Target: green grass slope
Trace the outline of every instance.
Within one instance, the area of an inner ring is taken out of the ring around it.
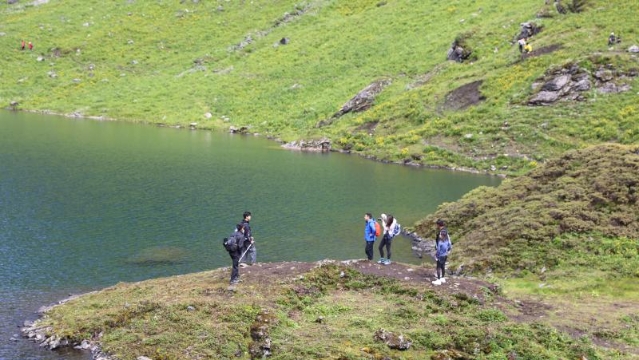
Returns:
[[[455,260],[465,263],[467,271],[483,271],[490,269],[501,274],[525,270],[539,273],[542,268],[551,269],[568,261],[591,270],[597,269],[608,272],[613,276],[639,277],[639,176],[639,146],[602,145],[581,150],[570,151],[523,176],[506,181],[496,188],[481,187],[468,193],[459,202],[442,204],[437,211],[418,224],[416,230],[424,235],[432,231],[435,218],[446,219],[455,240]]]
[[[495,172],[521,173],[566,150],[603,142],[634,143],[639,140],[638,110],[636,104],[637,79],[628,79],[633,90],[620,94],[602,95],[593,90],[584,93],[588,101],[577,103],[566,102],[544,108],[524,105],[532,92],[531,84],[549,68],[575,62],[592,72],[601,64],[612,63],[623,70],[637,67],[637,59],[621,50],[639,41],[635,26],[638,11],[634,0],[605,1],[592,0],[584,13],[561,15],[540,1],[500,2],[485,0],[428,1],[414,0],[369,0],[137,1],[53,0],[37,6],[21,0],[15,5],[0,4],[0,45],[2,61],[0,72],[0,104],[4,107],[17,100],[19,109],[176,125],[198,122],[197,128],[225,129],[231,126],[249,126],[251,131],[287,140],[329,137],[336,148],[391,161],[450,167],[466,167]],[[315,128],[317,122],[328,119],[359,91],[380,78],[391,81],[368,111],[343,116],[327,127]],[[535,49],[561,43],[561,50],[522,61],[512,41],[524,21],[535,21],[545,29],[532,39]],[[442,106],[447,94],[459,86],[482,79],[480,90],[487,100],[467,109],[454,111]],[[445,61],[446,53],[454,37],[465,36],[477,60],[461,64]],[[623,42],[610,52],[605,43],[610,30],[622,35]],[[21,38],[34,43],[34,52],[18,50]],[[535,18],[541,10],[553,17]],[[284,37],[291,39],[288,45],[277,44]]]

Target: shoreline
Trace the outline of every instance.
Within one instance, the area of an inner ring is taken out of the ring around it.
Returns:
[[[316,141],[309,141],[312,146],[304,146],[308,140],[301,140],[289,142],[288,143],[275,136],[247,132],[241,130],[247,128],[241,126],[239,129],[232,125],[229,125],[228,133],[250,136],[263,137],[279,144],[281,148],[291,151],[310,152],[331,152],[349,155],[356,155],[365,159],[385,164],[398,165],[424,169],[443,170],[495,177],[502,179],[506,179],[509,175],[501,173],[492,174],[485,170],[479,170],[474,168],[419,164],[411,161],[393,161],[384,159],[380,159],[375,156],[355,153],[349,150],[335,150],[330,146],[331,140],[326,138]],[[6,108],[3,110],[14,112],[20,112],[47,115],[59,116],[71,119],[83,119],[99,121],[108,121],[128,123],[133,123],[161,127],[166,127],[181,130],[183,129],[209,131],[218,131],[218,128],[198,128],[196,122],[191,123],[187,126],[181,125],[168,125],[146,121],[126,120],[101,116],[89,116],[76,112],[64,114],[48,110],[12,109]],[[321,145],[328,142],[328,150]],[[313,143],[318,143],[314,147]],[[220,127],[219,131],[223,131]]]

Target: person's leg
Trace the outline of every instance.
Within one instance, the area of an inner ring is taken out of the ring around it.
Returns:
[[[239,262],[239,257],[241,256],[237,251],[235,252],[230,253],[230,255],[232,259],[232,266],[231,277],[230,282],[233,283],[238,281],[239,279],[239,268],[238,270]]]
[[[380,255],[381,260],[385,259],[384,258],[384,245],[386,244],[387,240],[387,235],[384,235],[382,239],[378,248]]]
[[[246,256],[248,259],[248,264],[251,265],[252,265],[256,263],[256,248],[255,244],[253,244],[248,251],[247,255]]]
[[[373,246],[374,242],[372,241],[367,241],[366,244],[366,248],[365,250],[368,260],[373,260],[374,253],[373,250]]]
[[[441,262],[441,277],[440,279],[442,283],[444,283],[446,282],[445,277],[445,266],[447,258],[446,256],[443,256]]]
[[[387,260],[390,260],[391,258],[391,250],[392,238],[391,240],[390,236],[386,242],[386,248],[387,256]]]

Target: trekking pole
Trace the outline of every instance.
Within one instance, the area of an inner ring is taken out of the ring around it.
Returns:
[[[244,252],[239,259],[238,262],[239,263],[249,250],[250,248],[253,244],[254,243],[251,243]]]

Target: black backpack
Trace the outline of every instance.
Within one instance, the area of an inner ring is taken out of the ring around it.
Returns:
[[[235,236],[235,234],[231,234],[228,238],[224,238],[223,241],[223,245],[228,252],[234,252],[238,250],[238,245],[239,245]]]

